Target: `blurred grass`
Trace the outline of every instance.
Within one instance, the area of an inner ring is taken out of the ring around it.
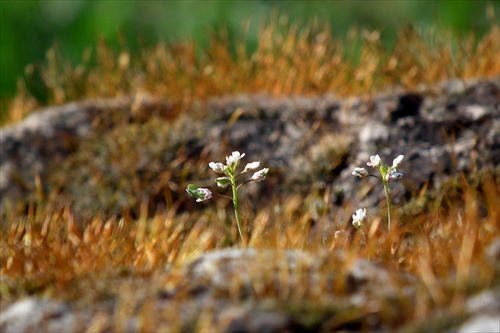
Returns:
[[[96,49],[88,48],[76,64],[65,54],[63,46],[57,45],[47,50],[45,62],[27,66],[25,79],[19,81],[16,96],[1,104],[6,111],[0,119],[1,123],[18,121],[38,106],[57,105],[71,101],[100,97],[133,96],[144,94],[164,97],[183,110],[195,101],[236,93],[263,93],[275,95],[335,93],[340,96],[373,93],[395,85],[414,90],[418,85],[434,83],[449,79],[465,79],[477,77],[493,77],[500,73],[498,54],[500,50],[499,27],[493,15],[489,20],[489,30],[481,37],[474,34],[459,35],[434,25],[423,29],[408,25],[397,32],[393,48],[385,47],[379,30],[351,29],[341,39],[333,35],[329,24],[312,21],[305,25],[291,21],[287,16],[276,16],[260,27],[255,51],[249,50],[246,43],[248,34],[244,29],[235,37],[231,37],[227,29],[211,32],[207,45],[202,49],[192,40],[174,43],[162,43],[142,48],[137,55],[124,40],[120,47],[115,47],[104,39],[99,39]]]
[[[388,232],[381,225],[379,216],[374,216],[368,228],[355,234],[351,241],[334,237],[323,239],[317,229],[332,222],[323,215],[314,228],[306,221],[311,218],[301,198],[288,196],[277,211],[275,201],[260,207],[251,227],[251,248],[294,249],[306,251],[319,260],[322,274],[314,284],[299,282],[295,285],[282,281],[277,284],[269,277],[259,282],[267,285],[254,296],[246,296],[258,303],[265,299],[267,305],[276,304],[306,326],[326,325],[341,326],[350,322],[355,314],[355,323],[368,331],[370,315],[375,314],[387,330],[403,326],[419,331],[437,327],[441,330],[456,328],[466,317],[465,300],[483,289],[498,290],[500,273],[497,254],[491,254],[491,248],[500,239],[498,195],[498,183],[490,173],[475,179],[457,178],[454,185],[462,189],[460,195],[442,199],[449,201],[451,206],[445,207],[438,203],[430,204],[433,208],[418,216],[408,217]],[[148,218],[146,205],[137,220],[93,217],[87,225],[79,225],[68,207],[53,211],[39,210],[34,214],[0,231],[0,286],[2,301],[11,301],[30,295],[73,301],[78,306],[87,308],[104,301],[113,301],[115,313],[113,325],[123,325],[121,304],[127,303],[147,312],[147,302],[158,302],[158,293],[167,293],[175,287],[177,292],[170,301],[168,313],[178,313],[192,296],[182,287],[189,283],[178,269],[194,256],[228,246],[224,228],[218,221],[220,215],[213,206],[197,212],[179,213],[174,210]],[[390,282],[398,291],[382,299],[372,296],[385,303],[377,307],[355,306],[335,306],[330,297],[341,298],[352,293],[346,283],[346,269],[357,258],[372,260],[395,272],[406,272],[416,277],[409,287],[405,279],[392,278]],[[153,317],[149,316],[148,324],[157,327],[162,323],[178,323],[163,311]],[[268,267],[284,267],[278,255],[274,260],[265,262]],[[232,295],[219,294],[218,299],[224,301],[230,298],[233,306],[245,300],[231,299]],[[231,275],[229,284],[237,284],[241,276]],[[413,288],[417,293],[409,300],[408,290]],[[142,310],[137,312],[142,319]]]
[[[44,61],[48,49],[56,43],[59,47],[59,51],[72,66],[79,64],[89,48],[97,48],[96,40],[101,37],[114,49],[124,48],[134,58],[146,48],[151,48],[159,43],[183,43],[190,39],[196,46],[195,53],[199,55],[211,42],[211,35],[206,31],[219,31],[226,28],[230,43],[229,48],[233,50],[242,43],[250,55],[258,47],[260,27],[274,15],[286,15],[291,22],[306,25],[315,19],[328,24],[328,33],[337,38],[345,36],[348,31],[355,27],[381,31],[381,40],[384,47],[389,49],[396,44],[396,37],[408,23],[423,29],[432,26],[437,26],[461,36],[471,33],[480,38],[489,31],[490,23],[486,14],[487,10],[498,12],[500,4],[494,1],[463,1],[459,0],[430,2],[408,1],[191,1],[128,1],[118,4],[114,1],[23,1],[5,0],[0,3],[0,38],[2,42],[0,53],[0,65],[2,72],[0,79],[1,116],[5,117],[9,105],[17,90],[17,79],[28,77],[30,92],[42,106],[50,102],[50,95],[37,73],[38,66]],[[242,34],[242,26],[246,26],[246,33]]]

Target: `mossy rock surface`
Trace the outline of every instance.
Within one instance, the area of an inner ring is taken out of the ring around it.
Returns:
[[[212,174],[207,164],[211,161],[221,161],[234,150],[245,152],[247,161],[258,160],[271,171],[265,183],[249,187],[248,194],[255,206],[292,193],[303,194],[333,192],[332,205],[341,206],[352,201],[361,188],[374,185],[354,178],[349,174],[355,166],[364,166],[370,155],[379,154],[387,164],[400,153],[406,156],[400,171],[405,174],[403,181],[393,185],[395,203],[403,204],[426,184],[432,189],[438,188],[448,180],[463,173],[487,172],[498,176],[500,161],[499,117],[498,99],[500,92],[498,79],[462,83],[450,82],[413,92],[393,91],[370,98],[337,99],[331,96],[299,96],[278,98],[258,95],[236,95],[197,103],[180,115],[173,112],[168,102],[153,98],[139,102],[133,99],[82,102],[38,112],[24,121],[2,132],[2,206],[22,208],[30,202],[42,200],[55,203],[69,202],[77,214],[100,212],[106,215],[127,214],[137,217],[140,204],[147,201],[151,212],[165,209],[174,201],[186,209],[193,206],[187,199],[184,190],[188,182],[197,182],[201,186],[211,186]],[[362,201],[362,206],[375,207],[383,198],[372,190]]]

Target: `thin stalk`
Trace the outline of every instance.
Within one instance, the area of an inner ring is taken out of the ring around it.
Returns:
[[[387,182],[383,181],[383,183],[386,199],[387,205],[388,223],[388,230],[390,230],[391,226],[391,217],[390,212],[391,208],[389,195],[389,191]]]
[[[236,186],[234,177],[232,177],[232,181],[233,201],[236,222],[239,234],[243,243],[246,245],[246,240],[244,236],[243,235],[240,223],[239,210],[238,194],[237,192],[238,188]]]

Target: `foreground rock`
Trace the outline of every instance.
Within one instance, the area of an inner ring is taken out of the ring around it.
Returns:
[[[378,262],[361,259],[348,258],[344,252],[338,251],[312,254],[296,250],[244,249],[227,249],[200,255],[185,265],[173,271],[159,273],[152,279],[135,283],[124,280],[120,288],[120,294],[109,300],[86,305],[34,298],[21,299],[1,309],[0,328],[3,332],[69,332],[90,331],[95,332],[118,331],[136,332],[145,331],[279,332],[387,331],[405,327],[409,330],[420,331],[434,327],[456,331],[482,331],[491,329],[499,320],[500,295],[491,289],[470,297],[463,312],[455,312],[449,321],[455,323],[461,323],[459,327],[433,326],[433,320],[439,323],[440,317],[428,318],[417,326],[404,326],[413,313],[412,303],[415,299],[415,294],[424,284],[410,274],[389,270]]]
[[[50,301],[34,298],[19,300],[1,312],[0,326],[3,332],[27,332],[36,330],[42,332],[72,332],[95,329],[117,331],[117,318],[121,318],[120,325],[129,332],[144,330],[144,312],[140,308],[149,302],[149,314],[155,319],[148,324],[152,328],[177,326],[205,331],[210,330],[232,332],[270,332],[301,331],[307,329],[328,331],[328,313],[358,312],[360,316],[356,321],[340,322],[333,329],[368,327],[375,329],[388,328],[387,323],[397,322],[397,311],[390,311],[393,318],[382,323],[376,314],[387,310],[382,308],[384,304],[396,304],[410,298],[415,289],[410,285],[414,283],[411,277],[404,274],[390,272],[380,264],[364,260],[347,260],[343,252],[315,255],[299,251],[260,250],[256,249],[227,249],[204,254],[199,256],[175,272],[161,274],[151,281],[158,283],[158,291],[148,294],[144,285],[133,291],[133,296],[124,294],[113,301],[84,307],[54,300]],[[123,300],[137,300],[129,304],[135,310],[124,317],[120,312],[124,310]],[[395,287],[396,284],[409,286],[402,297]],[[302,315],[301,311],[308,311],[314,301],[314,313]],[[177,282],[161,286],[163,278]],[[366,302],[372,303],[370,313],[366,314]]]

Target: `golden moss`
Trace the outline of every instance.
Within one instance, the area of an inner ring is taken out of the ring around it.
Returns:
[[[36,215],[14,224],[2,232],[0,240],[0,263],[2,300],[16,299],[23,295],[38,294],[83,302],[87,304],[111,298],[124,300],[135,295],[136,289],[131,288],[129,297],[122,293],[122,286],[136,279],[157,290],[180,283],[174,274],[165,276],[165,269],[179,265],[195,255],[226,246],[224,226],[212,223],[217,217],[209,210],[201,214],[177,214],[174,210],[148,218],[145,208],[138,220],[103,220],[97,216],[85,226],[78,226],[69,208],[50,213],[41,211]],[[467,204],[443,208],[437,207],[412,219],[402,220],[388,234],[376,217],[365,233],[358,233],[350,243],[338,238],[318,239],[307,222],[310,218],[300,199],[291,197],[282,203],[282,210],[276,210],[273,203],[260,209],[250,230],[252,248],[301,249],[313,253],[343,249],[353,258],[363,258],[376,260],[393,269],[410,273],[418,277],[425,288],[418,293],[412,307],[400,309],[401,320],[390,325],[423,321],[437,309],[450,307],[458,312],[463,311],[465,297],[479,290],[494,287],[500,273],[490,260],[494,260],[487,249],[500,238],[498,222],[499,210],[498,202],[499,188],[498,181],[488,176],[474,184],[459,179],[463,194],[459,197]],[[302,321],[322,321],[310,314],[310,308],[300,307],[292,295],[271,289],[260,290],[259,298],[266,299],[278,298],[288,304],[290,313],[303,312]],[[301,295],[317,295],[317,288],[327,287],[324,282],[317,285],[302,285]],[[315,302],[322,310],[314,313],[330,313],[336,309],[312,297],[308,302]],[[333,261],[323,269],[337,273],[343,269]],[[338,317],[339,323],[329,322],[335,327],[344,323],[345,317]],[[364,316],[363,310],[358,307],[353,315]],[[402,290],[400,301],[404,303],[407,297]],[[324,215],[317,223],[329,223]],[[386,313],[390,322],[395,317]],[[345,286],[340,285],[340,295]],[[384,311],[390,311],[390,307],[384,307]]]
[[[191,41],[170,45],[160,44],[143,50],[139,56],[132,56],[125,45],[119,50],[112,49],[104,40],[100,40],[95,50],[87,49],[83,54],[81,63],[74,65],[62,56],[58,45],[47,52],[46,62],[40,66],[27,66],[28,83],[32,77],[42,86],[49,104],[61,104],[66,102],[96,97],[134,95],[141,93],[166,97],[176,104],[180,103],[186,109],[194,101],[211,97],[236,93],[265,92],[276,95],[333,93],[343,96],[376,92],[398,84],[408,88],[454,78],[463,79],[479,77],[492,77],[500,74],[500,30],[495,20],[491,20],[492,24],[489,32],[479,39],[474,36],[458,37],[450,32],[435,28],[422,32],[410,26],[400,32],[392,49],[383,46],[379,32],[354,29],[342,40],[334,38],[328,25],[311,24],[307,26],[291,23],[285,18],[273,20],[261,29],[256,50],[251,52],[246,49],[244,34],[232,41],[223,33],[213,36],[206,49],[201,50]],[[25,82],[19,82],[18,96],[7,106],[8,113],[6,122],[15,122],[33,110],[35,100]]]

